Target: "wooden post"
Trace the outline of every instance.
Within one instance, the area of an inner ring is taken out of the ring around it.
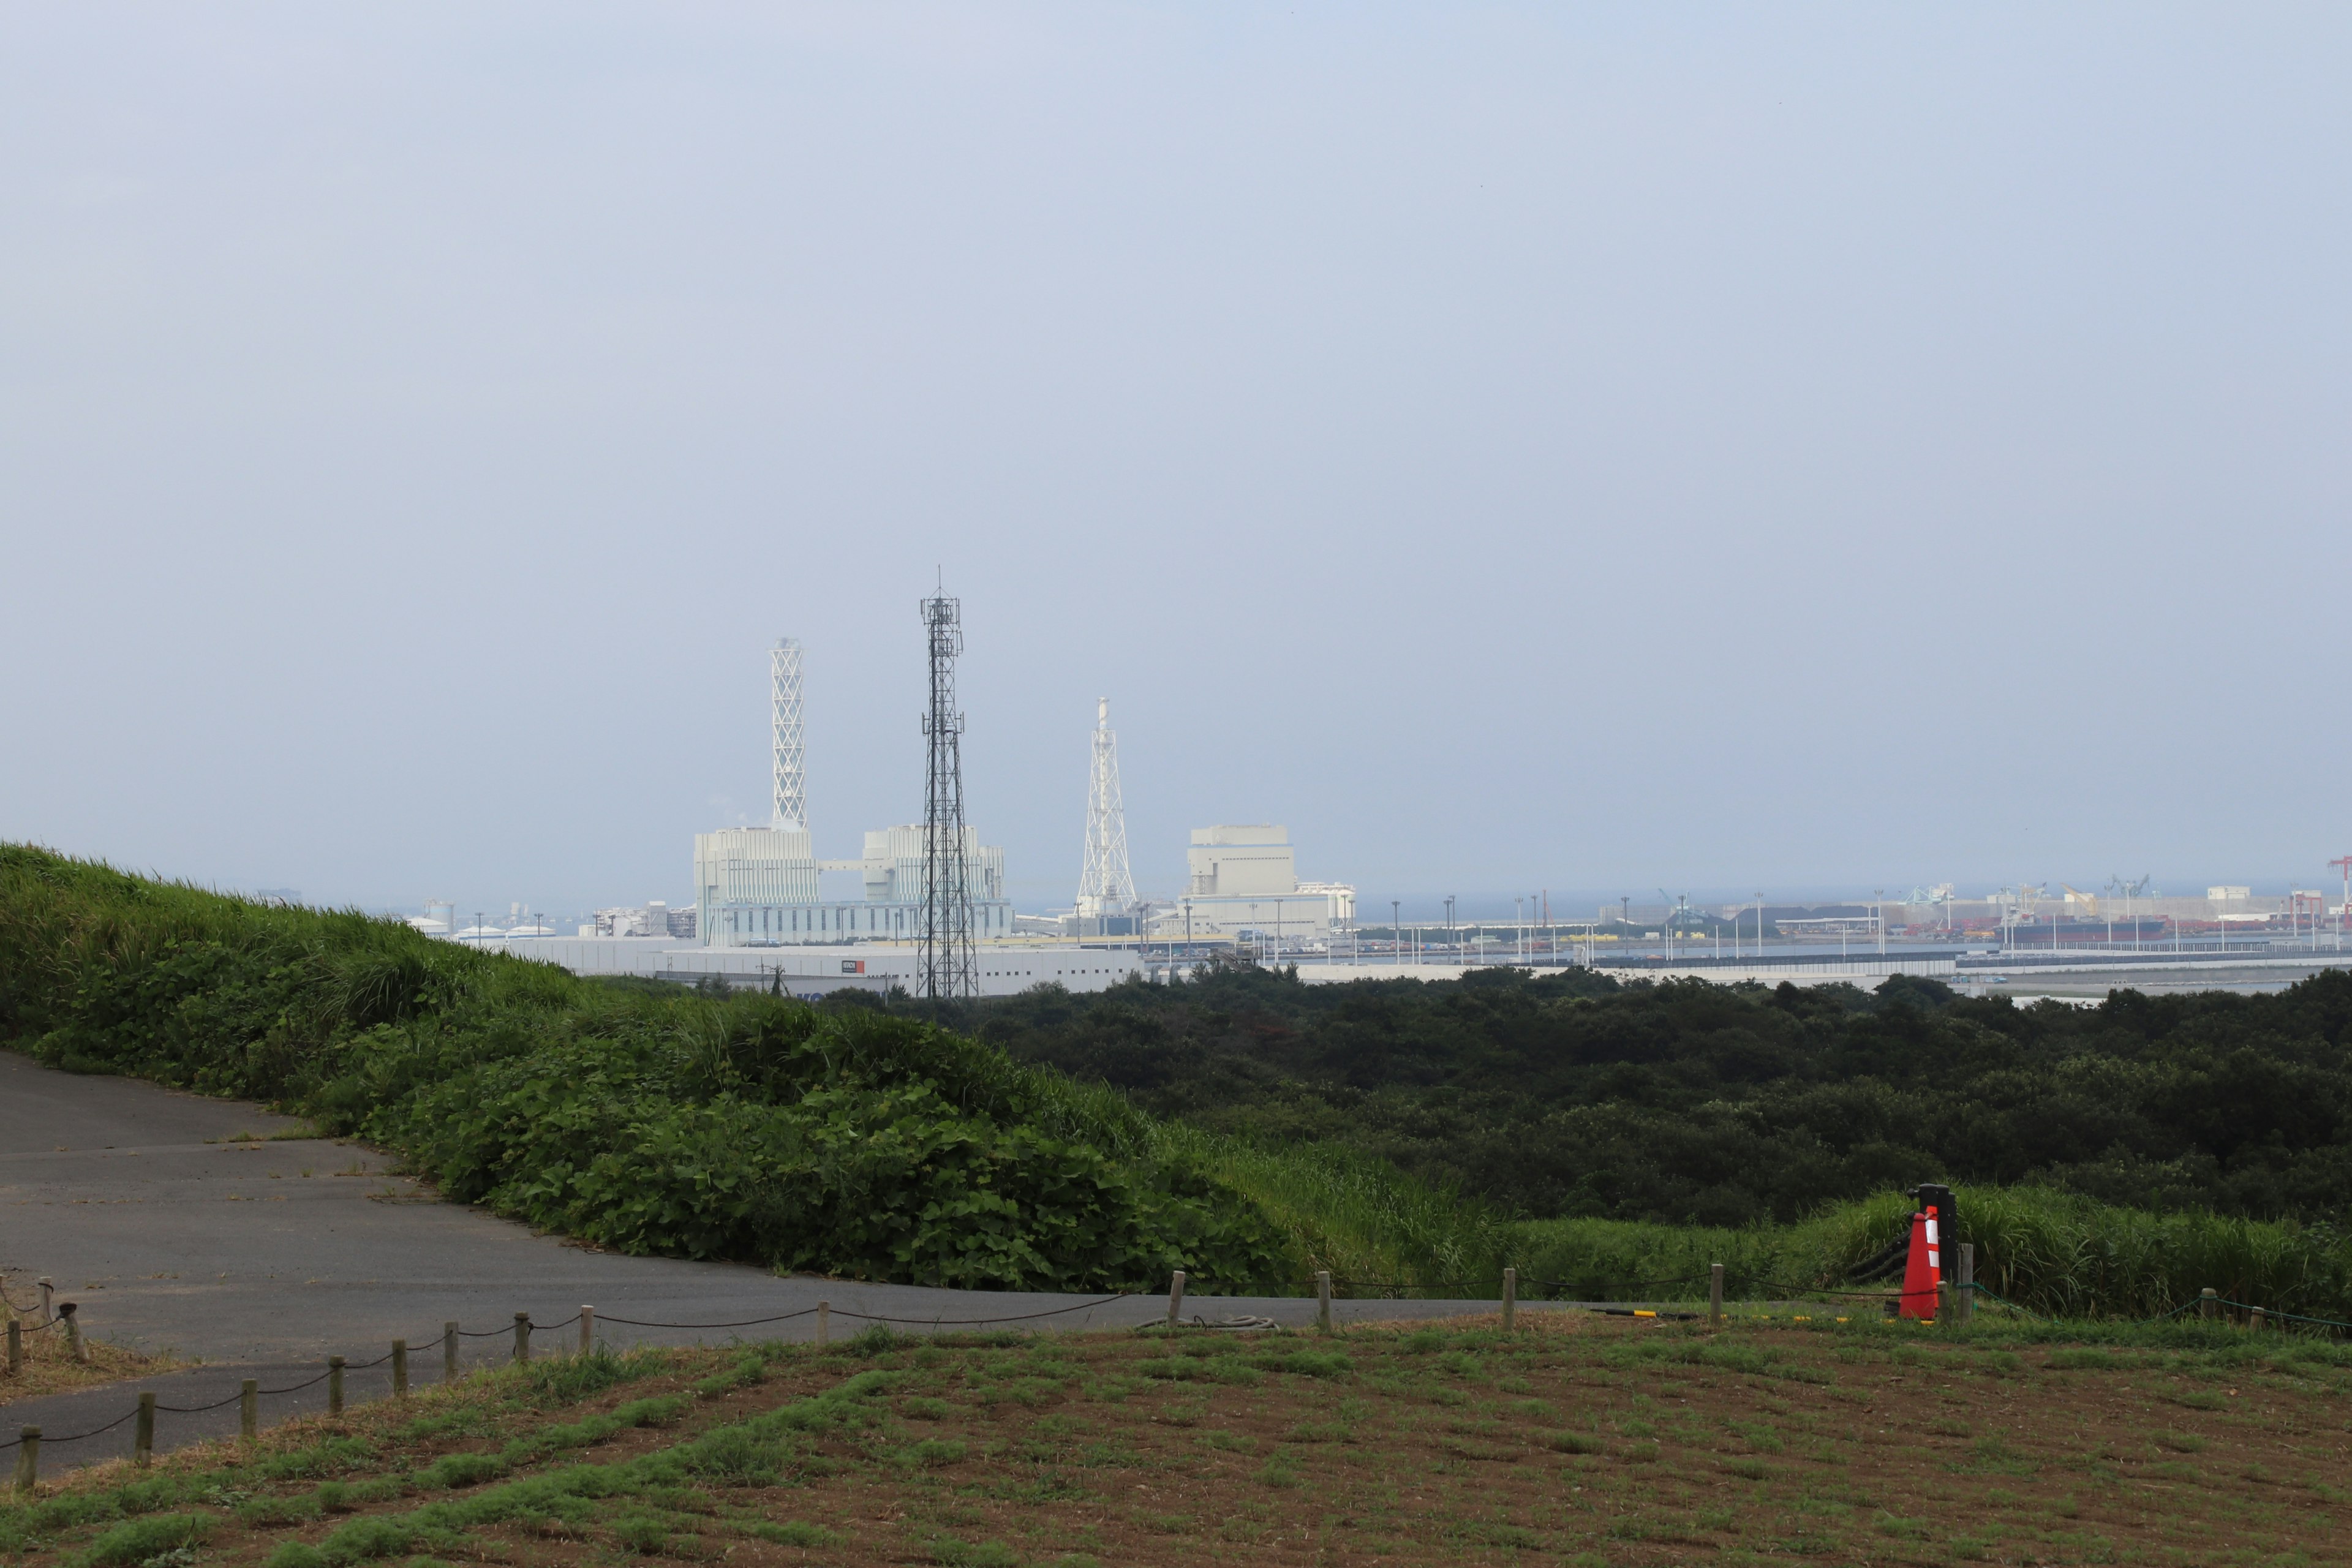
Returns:
[[[43,1326],[54,1320],[53,1300],[54,1288],[51,1277],[42,1277],[38,1279],[39,1307]]]
[[[1332,1279],[1330,1270],[1318,1270],[1316,1277],[1318,1306],[1318,1330],[1327,1334],[1332,1331],[1331,1299]]]
[[[151,1390],[140,1393],[134,1429],[134,1463],[142,1467],[152,1465],[154,1434],[155,1395]]]
[[[1502,1295],[1502,1325],[1505,1332],[1512,1332],[1515,1328],[1517,1276],[1516,1267],[1506,1267],[1503,1272]]]
[[[21,1324],[13,1315],[7,1322],[5,1331],[6,1345],[6,1367],[8,1374],[13,1377],[21,1373],[23,1363],[23,1341]]]
[[[78,1364],[87,1364],[89,1360],[87,1349],[78,1323],[78,1305],[72,1302],[58,1303],[58,1315],[64,1320],[70,1359]]]
[[[516,1312],[514,1316],[513,1337],[513,1360],[518,1364],[529,1363],[530,1351],[530,1321],[528,1312]]]
[[[392,1342],[392,1370],[393,1394],[394,1397],[404,1397],[408,1392],[407,1342],[403,1338]]]
[[[342,1413],[344,1403],[344,1373],[345,1358],[340,1355],[332,1355],[328,1358],[328,1414],[337,1416]]]
[[[2200,1317],[2206,1321],[2217,1320],[2220,1313],[2218,1292],[2214,1288],[2206,1288],[2201,1290],[2200,1304]]]
[[[829,1300],[819,1300],[816,1309],[815,1342],[821,1349],[829,1345],[829,1325],[830,1305]]]
[[[1185,1271],[1179,1269],[1172,1272],[1167,1315],[1167,1326],[1171,1331],[1177,1327],[1181,1309],[1185,1281]]]
[[[583,1304],[580,1310],[579,1354],[584,1357],[593,1353],[594,1340],[594,1310],[593,1305]]]
[[[459,1374],[459,1330],[457,1321],[445,1321],[443,1340],[444,1383],[454,1382]]]
[[[1958,1322],[1972,1321],[1975,1297],[1974,1279],[1974,1243],[1961,1243],[1958,1248],[1958,1285],[1952,1314]]]
[[[15,1479],[15,1489],[21,1497],[30,1498],[37,1489],[38,1451],[42,1429],[37,1425],[25,1425],[20,1429],[20,1437]]]
[[[257,1380],[247,1379],[241,1382],[239,1399],[239,1419],[240,1437],[244,1442],[252,1443],[257,1439]]]
[[[1709,1324],[1711,1328],[1719,1328],[1723,1321],[1723,1302],[1725,1274],[1725,1266],[1717,1262],[1710,1265],[1709,1288]]]
[[[2248,1328],[2257,1330],[2263,1328],[2265,1321],[2265,1314],[2263,1309],[2255,1307],[2249,1310]]]

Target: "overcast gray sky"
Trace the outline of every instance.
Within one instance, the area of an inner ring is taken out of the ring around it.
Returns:
[[[0,6],[0,834],[208,881],[385,906],[436,896],[553,909],[689,894],[689,835],[766,814],[765,647],[781,634],[807,645],[811,811],[823,855],[920,812],[921,596],[940,572],[965,608],[968,797],[1026,906],[1067,900],[1077,875],[1093,700],[1113,699],[1139,882],[1174,889],[1191,825],[1285,821],[1305,875],[1357,881],[1368,904],[1449,891],[1814,889],[2130,875],[2314,884],[2352,844],[2346,689],[2352,14],[2335,6],[1414,6],[89,4]]]

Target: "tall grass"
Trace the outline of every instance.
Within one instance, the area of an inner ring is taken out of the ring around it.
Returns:
[[[1966,1187],[1956,1190],[1956,1242],[1974,1245],[1977,1280],[1990,1294],[2046,1317],[2147,1318],[2195,1302],[2203,1289],[2270,1310],[2352,1321],[2352,1244],[2335,1227],[2217,1216],[2207,1213],[2157,1214],[2102,1205],[2074,1194],[2034,1188]],[[1709,1264],[1724,1263],[1728,1291],[1748,1298],[1839,1286],[1857,1266],[1906,1233],[1913,1205],[1897,1192],[1836,1207],[1803,1223],[1730,1230],[1595,1220],[1527,1221],[1513,1228],[1512,1251],[1525,1279],[1558,1282],[1558,1293],[1586,1300],[1627,1295],[1685,1300],[1704,1292]]]
[[[1896,1191],[1835,1206],[1799,1224],[1727,1228],[1591,1219],[1507,1220],[1476,1201],[1419,1183],[1384,1162],[1329,1144],[1266,1149],[1174,1123],[1160,1127],[1159,1142],[1250,1197],[1275,1221],[1307,1269],[1330,1268],[1342,1294],[1370,1295],[1399,1282],[1422,1297],[1492,1298],[1507,1263],[1518,1268],[1523,1293],[1559,1299],[1692,1300],[1705,1297],[1711,1264],[1722,1263],[1734,1299],[1769,1299],[1829,1289],[1894,1290],[1894,1281],[1853,1286],[1853,1270],[1907,1235],[1914,1204]],[[1959,1187],[1955,1243],[1973,1245],[1977,1281],[1993,1298],[2048,1318],[2138,1320],[2192,1306],[2203,1289],[2267,1310],[2352,1322],[2352,1238],[2331,1226],[2259,1221],[2194,1212],[2151,1214],[2038,1187]]]
[[[1284,1236],[1301,1272],[1300,1289],[1315,1270],[1329,1269],[1346,1294],[1378,1294],[1383,1287],[1402,1284],[1427,1296],[1489,1296],[1505,1263],[1512,1227],[1481,1203],[1417,1180],[1386,1162],[1339,1145],[1318,1143],[1271,1150],[1180,1123],[1161,1123],[1158,1131],[1162,1154],[1199,1168],[1253,1200]]]

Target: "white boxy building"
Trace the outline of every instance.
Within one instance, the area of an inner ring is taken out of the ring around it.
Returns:
[[[806,804],[802,649],[796,639],[780,639],[771,655],[772,813],[769,825],[720,829],[694,836],[695,935],[705,946],[761,948],[915,940],[919,933],[925,834],[919,824],[866,831],[862,859],[829,862],[815,858]],[[965,827],[962,856],[976,940],[1011,935],[1013,913],[1003,895],[1003,851],[981,845],[976,830]],[[822,895],[822,872],[862,872],[863,899],[828,900]]]
[[[1264,933],[1286,942],[1321,942],[1353,923],[1355,889],[1348,884],[1300,881],[1296,874],[1295,851],[1282,825],[1218,825],[1191,831],[1186,892],[1175,910],[1154,921],[1154,936],[1212,936]]]
[[[727,947],[914,940],[919,931],[923,862],[923,828],[918,824],[866,832],[864,858],[856,861],[819,861],[814,856],[807,829],[750,826],[695,835],[696,932],[706,946]],[[1003,849],[980,844],[976,829],[966,828],[964,868],[973,901],[973,936],[982,940],[1012,934],[1013,911],[1003,894]],[[854,869],[863,873],[864,899],[824,900],[820,892],[820,872]]]

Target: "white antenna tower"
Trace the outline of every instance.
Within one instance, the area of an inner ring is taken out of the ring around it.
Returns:
[[[1097,724],[1093,735],[1087,835],[1081,880],[1076,905],[1076,912],[1085,918],[1124,914],[1135,904],[1135,891],[1129,868],[1115,734],[1108,723],[1108,698],[1098,700]]]
[[[803,734],[802,647],[796,638],[782,638],[772,651],[772,828],[803,831],[807,826]]]

